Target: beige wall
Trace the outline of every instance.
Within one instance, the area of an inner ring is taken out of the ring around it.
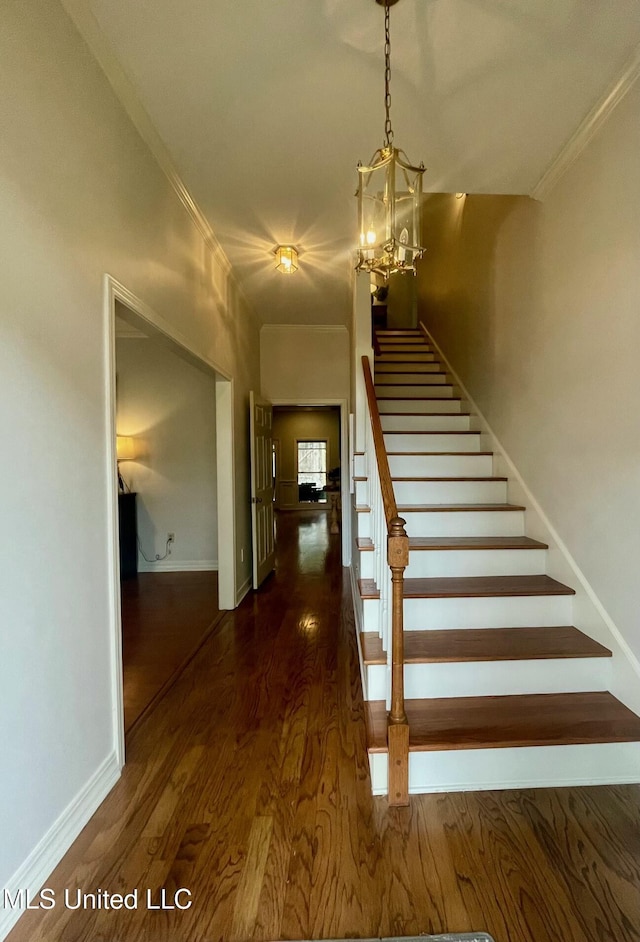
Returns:
[[[297,482],[297,451],[296,444],[298,440],[326,440],[328,444],[327,463],[327,471],[341,465],[340,456],[340,420],[338,409],[330,411],[318,410],[309,411],[297,410],[274,412],[273,423],[273,439],[279,442],[280,466],[278,477],[281,482]],[[279,505],[284,506],[297,501],[297,483],[295,487],[279,487],[276,495]]]
[[[348,330],[343,327],[264,325],[260,332],[261,352],[261,371],[262,393],[269,401],[285,400],[292,403],[311,399],[322,400],[350,399],[350,379],[349,364],[350,346]]]
[[[640,540],[640,442],[638,415],[640,404],[640,159],[640,85],[635,86],[542,205],[525,198],[435,196],[428,199],[424,235],[429,250],[421,266],[418,285],[421,315],[488,420],[629,645],[640,656],[640,620],[636,593]]]
[[[112,470],[107,467],[107,415],[105,388],[104,274],[109,273],[171,325],[192,349],[210,358],[233,377],[235,387],[238,545],[248,545],[249,520],[247,390],[259,385],[258,328],[221,259],[214,255],[122,108],[107,81],[57,0],[8,0],[0,5],[0,84],[2,88],[2,131],[0,135],[0,405],[3,444],[10,443],[8,459],[0,463],[3,524],[7,538],[0,575],[0,621],[7,640],[0,662],[2,769],[0,784],[0,886],[8,886],[20,867],[25,886],[35,872],[43,878],[117,772],[114,732],[112,602],[108,572],[108,499]],[[248,561],[236,564],[239,585],[251,574]],[[10,914],[0,913],[0,935]]]

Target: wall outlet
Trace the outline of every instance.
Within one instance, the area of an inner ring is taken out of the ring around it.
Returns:
[[[168,532],[167,536],[167,540],[170,544],[171,543],[175,542],[175,533],[173,532]]]

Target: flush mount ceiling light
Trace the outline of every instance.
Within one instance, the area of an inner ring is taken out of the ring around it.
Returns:
[[[275,250],[276,262],[276,270],[286,274],[291,274],[298,270],[298,251],[294,246],[288,245],[278,245]]]
[[[422,176],[425,169],[422,162],[419,167],[411,165],[404,151],[395,147],[390,115],[390,49],[389,8],[399,0],[376,0],[385,10],[385,138],[383,146],[375,152],[368,167],[358,163],[359,183],[357,194],[358,206],[359,240],[357,270],[381,273],[386,279],[392,272],[415,272],[415,263],[426,251],[421,245]]]

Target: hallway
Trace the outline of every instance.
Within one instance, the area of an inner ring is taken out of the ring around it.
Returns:
[[[371,797],[348,572],[340,567],[340,536],[329,536],[327,515],[292,513],[279,515],[277,569],[260,590],[224,617],[167,694],[132,730],[123,777],[46,885],[56,890],[58,904],[50,912],[29,911],[10,935],[11,942],[233,942],[485,930],[499,942],[638,942],[640,938],[640,790],[638,786],[419,796],[406,809],[388,810],[385,799]],[[66,910],[62,900],[65,888],[127,894],[138,888],[140,898],[137,910]],[[192,892],[192,907],[186,910],[147,911],[146,888],[156,904],[163,886],[170,901],[179,887]]]

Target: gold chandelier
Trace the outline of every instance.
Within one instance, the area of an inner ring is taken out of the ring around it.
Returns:
[[[392,272],[416,272],[415,263],[426,250],[421,244],[422,178],[425,168],[422,162],[418,168],[410,163],[404,151],[395,147],[390,115],[390,48],[389,7],[398,0],[375,0],[385,8],[385,144],[375,152],[368,166],[358,163],[359,183],[357,192],[358,206],[359,240],[357,270],[378,273],[387,278]]]

